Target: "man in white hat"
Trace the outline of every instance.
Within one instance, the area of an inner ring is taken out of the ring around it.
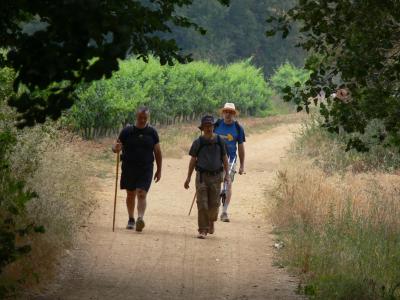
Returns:
[[[227,210],[231,200],[232,194],[232,184],[234,179],[234,175],[236,171],[237,151],[239,155],[239,175],[244,174],[245,148],[244,150],[245,135],[243,127],[234,119],[239,113],[236,109],[234,103],[225,103],[224,107],[220,110],[223,117],[224,118],[219,120],[215,123],[214,132],[222,137],[226,143],[227,147],[227,152],[229,160],[229,168],[231,176],[231,179],[227,185],[226,190],[226,196],[222,211],[220,218],[222,222],[228,222],[230,221]]]

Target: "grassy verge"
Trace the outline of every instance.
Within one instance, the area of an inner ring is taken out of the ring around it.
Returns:
[[[289,266],[300,275],[302,282],[298,290],[314,299],[400,299],[400,201],[400,179],[397,173],[399,154],[390,149],[384,149],[377,145],[368,153],[344,152],[345,145],[342,138],[331,136],[311,122],[305,125],[291,151],[291,157],[278,173],[275,190],[273,194],[275,200],[271,209],[271,218],[275,226],[275,230],[285,246],[280,253],[280,263]]]
[[[17,143],[12,151],[10,158],[10,164],[12,172],[17,179],[24,181],[27,189],[35,191],[38,197],[27,202],[24,213],[16,222],[23,224],[32,223],[43,225],[46,233],[18,237],[17,245],[30,245],[32,251],[6,266],[0,276],[0,286],[7,288],[8,294],[19,297],[28,290],[33,290],[39,287],[38,283],[44,282],[53,276],[56,269],[57,261],[65,251],[73,245],[77,230],[83,225],[88,214],[93,210],[95,200],[88,195],[86,185],[89,172],[89,157],[83,154],[81,150],[82,142],[74,136],[66,132],[59,132],[50,124],[16,132]]]

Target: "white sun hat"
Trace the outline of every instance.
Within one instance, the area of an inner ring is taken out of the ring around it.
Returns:
[[[222,113],[225,111],[232,111],[236,114],[239,114],[239,112],[240,111],[236,110],[235,105],[234,103],[229,103],[227,102],[221,110],[221,114]]]

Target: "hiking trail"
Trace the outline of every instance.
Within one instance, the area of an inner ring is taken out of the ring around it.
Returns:
[[[60,272],[53,284],[49,285],[48,291],[34,299],[139,299],[143,300],[154,299],[235,299],[239,300],[278,299],[302,299],[295,292],[297,285],[297,279],[289,275],[286,270],[272,265],[275,254],[272,227],[265,215],[265,208],[269,197],[266,191],[272,186],[280,161],[293,139],[293,133],[299,126],[291,124],[278,126],[262,133],[249,136],[245,145],[246,153],[245,175],[236,175],[232,201],[229,209],[230,223],[215,222],[216,233],[203,240],[197,239],[197,210],[195,205],[189,218],[188,213],[194,193],[194,175],[189,190],[184,189],[183,184],[186,178],[189,156],[178,159],[164,159],[162,179],[158,184],[153,183],[150,190],[145,218],[146,226],[142,234],[125,228],[127,220],[125,200],[125,191],[118,191],[116,222],[116,231],[112,233],[112,222],[115,176],[115,165],[107,165],[109,173],[105,176],[92,178],[95,196],[99,206],[92,216],[80,238],[76,248],[70,251],[67,259],[64,259]]]

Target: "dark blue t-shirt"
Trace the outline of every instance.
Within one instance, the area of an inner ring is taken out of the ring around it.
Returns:
[[[154,128],[150,126],[146,126],[145,128],[141,129],[134,126],[127,126],[120,132],[119,139],[123,146],[122,151],[122,161],[134,165],[140,166],[144,166],[153,164],[154,160],[154,146],[159,143],[159,137],[157,132]]]
[[[236,125],[234,121],[230,124],[226,124],[222,119],[217,122],[218,126],[215,127],[214,132],[219,135],[223,138],[227,146],[227,152],[230,162],[232,162],[236,156],[237,150],[237,144],[242,144],[245,140],[245,134],[242,126]]]

